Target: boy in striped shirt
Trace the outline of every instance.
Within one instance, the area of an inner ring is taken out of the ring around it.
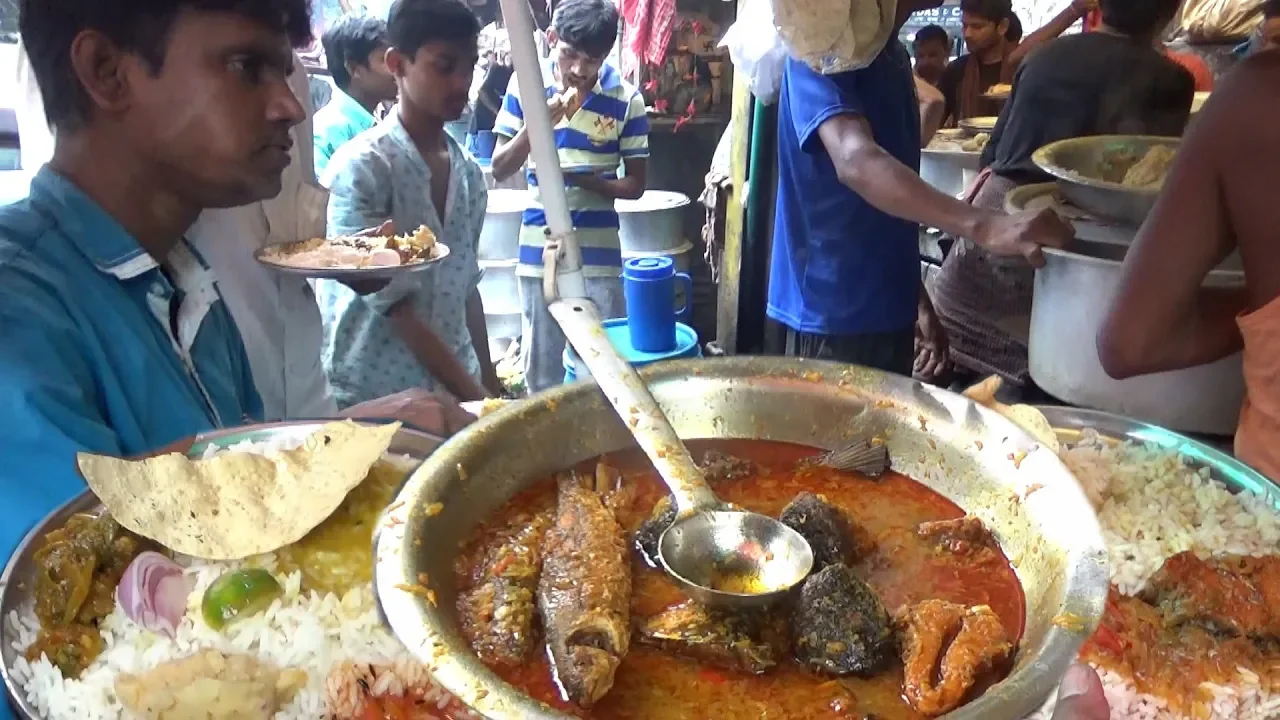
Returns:
[[[648,149],[648,122],[643,96],[604,61],[617,39],[619,16],[611,0],[565,0],[557,7],[547,38],[552,53],[542,68],[559,160],[565,179],[568,205],[581,251],[588,295],[606,318],[625,316],[621,277],[622,258],[614,200],[639,198],[645,190]],[[546,222],[532,166],[527,175],[534,205],[523,214],[518,268],[523,318],[523,348],[526,359],[526,384],[533,393],[561,383],[564,372],[561,358],[566,338],[549,313],[541,289]],[[513,76],[493,129],[500,139],[492,161],[494,177],[500,182],[518,171],[528,159],[530,147],[516,80]],[[561,92],[574,88],[582,104],[576,109],[561,100]]]

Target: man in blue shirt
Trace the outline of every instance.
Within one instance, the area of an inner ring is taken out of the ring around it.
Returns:
[[[282,171],[290,161],[290,128],[303,119],[303,110],[286,81],[293,68],[291,45],[309,35],[309,0],[264,0],[214,12],[196,0],[157,4],[74,0],[23,0],[19,27],[57,139],[53,160],[35,176],[28,200],[0,209],[0,471],[0,553],[7,556],[25,532],[45,514],[85,489],[74,468],[76,451],[127,455],[149,453],[197,433],[262,417],[243,344],[206,264],[183,236],[204,208],[242,206],[280,193]]]
[[[387,66],[386,55],[389,47],[386,22],[379,18],[361,14],[350,14],[342,18],[324,33],[322,40],[328,67],[337,91],[327,103],[315,113],[313,124],[315,153],[314,158],[316,177],[323,177],[326,166],[339,147],[376,124],[375,112],[380,104],[395,102],[398,91],[396,79]]]
[[[920,127],[910,59],[902,45],[893,38],[870,65],[860,70],[823,76],[797,60],[787,60],[779,106],[779,168],[768,316],[787,328],[787,354],[857,363],[910,376],[914,360],[914,332],[918,303],[928,303],[920,282],[918,231],[920,223],[975,242],[1001,255],[1023,255],[1034,264],[1041,262],[1040,245],[1064,246],[1072,236],[1070,227],[1050,210],[1007,216],[973,207],[932,189],[919,178]],[[904,0],[898,5],[897,26],[915,11],[937,6],[936,0]]]

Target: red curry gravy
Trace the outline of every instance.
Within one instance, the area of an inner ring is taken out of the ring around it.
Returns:
[[[696,441],[689,444],[696,458],[709,448],[758,463],[760,475],[716,483],[717,493],[726,501],[775,517],[799,493],[808,491],[843,509],[874,540],[875,550],[855,569],[877,592],[890,613],[903,604],[938,598],[969,606],[990,605],[1016,644],[1022,633],[1025,611],[1023,591],[1008,561],[997,552],[964,557],[938,551],[914,533],[919,523],[958,518],[965,513],[955,504],[921,484],[892,471],[874,480],[822,468],[796,469],[796,462],[817,452],[801,446],[760,441]],[[562,699],[544,652],[515,670],[495,669],[503,678],[531,696],[565,712],[587,718],[664,720],[715,717],[766,718],[861,718],[872,715],[883,720],[922,718],[901,697],[902,669],[900,662],[874,678],[828,678],[809,673],[789,658],[764,675],[756,676],[717,669],[633,641],[610,692],[587,712]],[[637,451],[603,457],[635,490],[619,508],[618,521],[630,535],[640,526],[666,491],[655,471]],[[501,528],[555,504],[555,481],[548,478],[520,494],[472,535],[464,547],[462,559],[483,557],[483,542]],[[652,568],[633,552],[632,617],[645,618],[685,599],[662,571]],[[461,562],[457,579],[460,589],[469,587],[472,568]],[[594,471],[594,460],[582,469]]]

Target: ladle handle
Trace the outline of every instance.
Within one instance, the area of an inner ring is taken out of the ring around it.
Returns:
[[[622,358],[607,337],[597,309],[589,300],[572,298],[559,300],[549,304],[549,310],[607,398],[664,480],[674,497],[678,513],[682,515],[697,511],[717,509],[721,503],[707,484],[701,472],[644,383],[630,364]]]

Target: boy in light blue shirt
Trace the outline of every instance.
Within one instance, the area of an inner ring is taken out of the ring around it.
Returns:
[[[178,0],[162,5],[121,3],[105,21],[97,4],[74,0],[26,0],[21,4],[21,36],[57,137],[53,158],[34,178],[28,199],[0,210],[0,458],[0,552],[7,556],[32,524],[86,488],[76,471],[75,454],[83,451],[125,456],[151,453],[197,433],[260,419],[263,412],[242,342],[206,263],[183,237],[205,208],[247,205],[278,194],[289,158],[290,131],[305,115],[286,78],[292,69],[291,42],[302,42],[310,32],[307,0],[265,0],[227,10],[209,10],[194,0]],[[125,28],[150,27],[142,37]],[[175,112],[174,108],[200,108],[200,112]]]
[[[347,14],[326,31],[322,38],[327,64],[337,90],[328,103],[316,112],[313,121],[315,170],[317,177],[322,177],[331,158],[340,147],[377,123],[374,113],[380,104],[394,102],[397,95],[397,83],[386,64],[387,30],[385,21],[369,15]]]
[[[444,123],[459,116],[468,99],[479,25],[471,11],[458,0],[397,0],[390,11],[388,65],[400,84],[401,102],[380,125],[360,135],[337,152],[323,181],[330,188],[329,235],[347,234],[392,220],[399,232],[411,232],[425,224],[450,251],[448,257],[430,270],[403,277],[376,293],[362,296],[336,281],[317,281],[317,295],[326,328],[322,359],[340,406],[344,407],[412,387],[447,391],[460,400],[476,400],[502,391],[489,357],[486,324],[478,290],[480,272],[476,253],[488,201],[482,170],[444,130]]]
[[[557,8],[547,35],[552,57],[542,68],[547,101],[551,107],[558,155],[565,178],[567,199],[576,237],[581,250],[588,294],[606,319],[625,315],[621,275],[622,259],[615,199],[638,199],[645,191],[648,150],[648,118],[642,95],[605,61],[617,38],[618,13],[611,0],[565,0]],[[547,226],[532,166],[527,177],[533,193],[533,206],[523,214],[518,265],[524,332],[522,342],[526,360],[526,385],[535,393],[561,383],[564,373],[561,358],[566,338],[548,312],[542,292],[543,249]],[[495,180],[503,181],[526,163],[530,149],[517,82],[513,77],[493,130],[499,139],[492,163]],[[560,99],[561,90],[573,87],[582,99],[581,107],[568,115]],[[623,177],[617,177],[620,164],[625,170]]]

